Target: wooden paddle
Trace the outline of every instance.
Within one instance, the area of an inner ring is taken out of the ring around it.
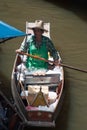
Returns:
[[[55,64],[56,66],[57,63],[55,61],[47,60],[44,58],[37,56],[29,54],[24,52],[16,51],[18,53],[22,55],[24,55],[34,58],[41,60],[46,62]],[[70,69],[72,69],[83,72],[87,73],[87,70],[85,70],[71,66],[61,63],[57,64],[59,65]]]

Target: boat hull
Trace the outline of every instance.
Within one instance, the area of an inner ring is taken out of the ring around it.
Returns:
[[[20,58],[21,57],[17,54],[14,64],[12,75],[11,82],[12,94],[17,108],[20,115],[22,119],[23,124],[31,126],[47,127],[55,127],[55,122],[61,109],[63,99],[63,95],[64,79],[64,75],[63,68],[61,69],[62,77],[61,83],[60,84],[58,80],[58,88],[57,93],[59,93],[58,95],[57,104],[54,110],[55,111],[39,110],[35,109],[35,107],[33,108],[34,107],[27,109],[28,103],[26,106],[23,101],[23,97],[20,96],[20,88],[21,90],[19,83],[19,81],[17,79],[17,74],[16,67],[21,63]],[[53,83],[51,79],[51,85],[53,85],[56,80],[54,80],[55,78],[53,79],[54,81]],[[41,79],[41,83],[44,85],[43,81]],[[46,80],[45,78],[46,83],[49,83]],[[39,80],[37,84],[40,84]],[[33,81],[33,85],[35,84]],[[32,85],[32,80],[31,83]],[[42,77],[44,77],[43,75]]]

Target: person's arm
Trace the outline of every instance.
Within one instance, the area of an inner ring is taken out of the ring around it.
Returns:
[[[51,56],[52,56],[54,60],[58,60],[59,59],[58,52],[55,48],[53,43],[49,38],[48,40],[48,44],[47,42],[48,46],[48,51],[49,51]]]
[[[53,43],[49,38],[48,40],[48,44],[47,42],[48,46],[48,51],[49,51],[51,56],[53,57],[55,64],[56,65],[58,65],[60,61],[59,60],[58,52],[55,48],[54,44]]]
[[[28,45],[26,39],[27,38],[25,38],[22,43],[19,49],[16,50],[16,53],[19,52],[23,51],[24,52],[28,51],[27,50]]]

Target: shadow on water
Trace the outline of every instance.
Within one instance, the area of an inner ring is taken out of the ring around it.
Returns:
[[[56,1],[52,0],[43,0],[49,2],[59,7],[61,7],[65,9],[73,12],[79,17],[83,20],[87,22],[87,0],[58,0]]]
[[[0,72],[0,89],[8,98],[11,98],[11,94],[10,83],[9,79],[7,79],[7,77]],[[10,94],[10,97],[9,96]]]
[[[6,97],[11,98],[12,94],[11,96],[11,86],[10,88],[11,84],[9,78],[7,78],[7,76],[3,73],[0,71],[0,91],[4,92],[2,93],[6,95]],[[0,46],[0,56],[1,54],[2,52],[3,54],[3,50]],[[1,63],[1,58],[0,61]],[[1,67],[1,66],[0,65],[0,67]],[[4,66],[3,65],[3,67],[4,67]]]

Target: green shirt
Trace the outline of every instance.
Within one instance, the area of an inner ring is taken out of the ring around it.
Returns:
[[[30,39],[25,39],[20,48],[22,50],[20,51],[28,52],[30,54],[41,57],[47,59],[48,59],[48,52],[50,52],[50,55],[53,56],[54,60],[60,59],[59,58],[57,52],[52,42],[48,37],[44,36],[42,36],[42,40],[41,44],[36,43],[35,41],[35,37],[36,36],[32,35],[28,38]],[[47,69],[48,67],[48,63],[45,62],[41,60],[29,57],[27,57],[26,63],[26,67],[29,68],[35,68],[39,69],[43,68]]]

